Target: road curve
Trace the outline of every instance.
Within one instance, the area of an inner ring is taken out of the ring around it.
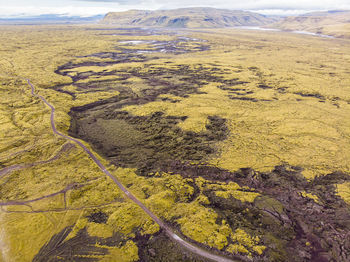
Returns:
[[[28,78],[26,80],[31,89],[31,94],[36,97],[42,100],[51,110],[51,125],[53,132],[59,136],[71,141],[75,143],[81,147],[98,166],[104,174],[111,178],[116,185],[124,192],[126,196],[144,210],[144,212],[152,218],[164,231],[170,238],[193,253],[203,257],[210,260],[220,262],[237,262],[237,260],[234,260],[210,253],[190,243],[183,239],[179,236],[169,227],[163,222],[151,211],[132,194],[128,189],[123,186],[117,178],[112,175],[100,161],[83,143],[76,139],[57,131],[54,119],[55,108],[42,96],[35,93],[35,88]]]

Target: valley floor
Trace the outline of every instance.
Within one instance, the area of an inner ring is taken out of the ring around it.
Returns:
[[[350,257],[350,175],[350,76],[350,45],[348,40],[332,39],[278,32],[231,29],[182,30],[122,29],[90,25],[86,26],[9,26],[0,28],[0,80],[0,261],[207,261],[167,237],[164,231],[138,206],[124,195],[120,189],[77,144],[53,133],[50,121],[50,109],[39,98],[32,95],[26,79],[30,79],[39,94],[55,107],[55,125],[60,132],[80,140],[123,185],[168,227],[188,242],[212,254],[237,261],[347,261]]]

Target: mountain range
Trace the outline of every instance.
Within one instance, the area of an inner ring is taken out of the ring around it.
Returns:
[[[118,24],[119,26],[132,27],[154,27],[187,28],[214,28],[221,27],[244,26],[263,26],[278,21],[278,18],[274,17],[270,17],[256,13],[245,11],[238,11],[210,8],[182,8],[182,9],[150,11],[144,10],[133,10],[122,12],[112,12],[107,14],[101,22],[105,24]]]
[[[319,34],[328,35],[340,38],[350,38],[350,10],[334,10],[330,11],[309,13],[297,16],[282,17],[274,16],[269,16],[247,11],[242,11],[221,9],[196,7],[197,8],[185,8],[169,10],[159,10],[155,11],[143,10],[133,10],[121,12],[112,12],[108,13],[104,16],[100,15],[89,17],[69,16],[65,16],[53,14],[43,15],[33,17],[13,18],[0,19],[0,24],[80,24],[95,23],[99,22],[105,25],[115,25],[119,27],[152,27],[175,28],[216,28],[246,26],[262,27],[279,29],[283,31],[304,31]]]
[[[276,28],[287,31],[304,31],[316,33],[318,34],[329,35],[342,38],[350,38],[350,11],[336,10],[334,11],[319,12],[309,13],[304,15],[287,17],[282,20],[270,25],[269,27]]]

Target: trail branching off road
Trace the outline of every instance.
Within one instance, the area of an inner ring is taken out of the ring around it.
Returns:
[[[221,262],[233,262],[234,260],[210,253],[198,247],[197,247],[183,239],[179,236],[169,227],[162,221],[151,211],[132,194],[128,189],[124,187],[118,179],[110,173],[97,157],[86,147],[83,143],[76,139],[57,131],[54,118],[55,114],[55,107],[48,102],[44,97],[35,93],[35,89],[33,85],[28,78],[26,80],[31,88],[31,94],[36,97],[42,100],[51,110],[51,125],[53,132],[57,135],[73,142],[80,146],[98,166],[104,174],[111,178],[116,185],[126,194],[126,196],[136,204],[159,225],[170,238],[191,252],[198,255],[210,260]]]
[[[65,212],[69,210],[80,210],[96,208],[100,207],[107,206],[114,203],[119,202],[119,200],[115,200],[110,202],[98,205],[91,206],[77,207],[76,208],[72,207],[68,207],[67,200],[66,196],[69,191],[75,190],[83,187],[99,179],[100,178],[93,178],[82,184],[74,183],[70,184],[63,189],[57,192],[34,199],[30,200],[21,201],[17,200],[5,202],[0,202],[0,211],[7,213],[38,213],[61,212]],[[59,195],[63,195],[63,200],[64,206],[63,208],[59,208],[44,210],[35,210],[31,204],[47,199],[52,198]],[[26,206],[32,210],[30,211],[10,211],[3,209],[7,206]]]
[[[5,167],[5,168],[0,170],[0,178],[2,178],[12,172],[27,168],[31,167],[35,167],[35,166],[49,163],[54,161],[60,158],[63,153],[70,150],[71,148],[75,146],[75,145],[74,145],[70,143],[63,145],[63,146],[58,153],[47,160],[37,162],[26,164],[18,164],[11,166]]]

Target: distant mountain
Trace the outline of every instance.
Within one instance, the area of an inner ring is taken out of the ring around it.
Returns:
[[[107,14],[102,21],[102,23],[109,24],[116,24],[120,26],[139,27],[153,27],[188,28],[214,28],[221,27],[244,26],[260,26],[276,22],[278,19],[251,12],[226,10],[222,9],[206,8],[184,8],[182,9],[151,11],[139,10],[132,10],[124,12],[112,12]]]
[[[278,28],[283,30],[292,31],[305,31],[327,35],[331,35],[337,37],[350,38],[350,11],[335,10],[333,11],[321,12],[317,12],[305,14],[300,16],[288,17],[274,24],[270,25],[270,27]]]
[[[69,16],[65,16],[50,14],[46,15],[43,15],[31,17],[11,18],[0,18],[0,24],[63,24],[90,23],[92,23],[97,22],[102,19],[103,19],[103,16],[101,15],[89,17]]]

